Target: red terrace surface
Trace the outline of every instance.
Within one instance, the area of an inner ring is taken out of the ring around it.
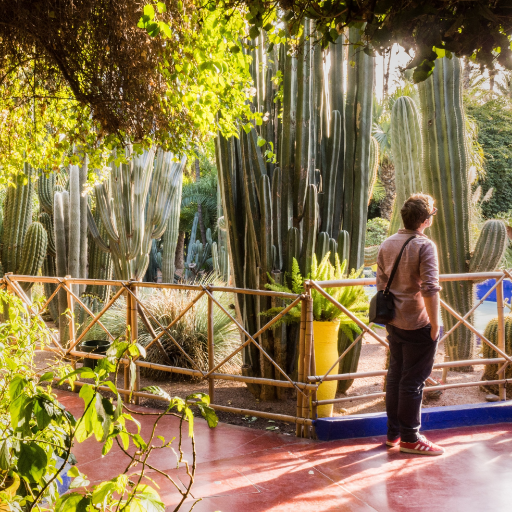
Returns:
[[[221,424],[211,431],[200,418],[195,424],[198,462],[195,484],[192,489],[193,498],[204,498],[194,508],[194,512],[347,511],[353,512],[390,511],[434,512],[439,511],[461,512],[482,511],[500,512],[512,510],[512,423],[428,432],[429,438],[445,447],[447,451],[442,457],[431,457],[402,454],[396,449],[385,449],[382,437],[326,442],[303,440],[254,429]],[[92,483],[111,478],[125,469],[127,458],[116,445],[106,457],[101,457],[101,449],[95,441],[89,440],[74,448],[80,470],[88,476]],[[175,469],[175,457],[171,451],[161,450],[149,461],[155,466],[177,479],[186,482],[182,472]],[[170,512],[179,500],[179,493],[155,472],[149,474],[160,486],[160,494]],[[59,400],[73,413],[81,414],[83,402],[76,394],[58,391]],[[164,418],[158,432],[168,439],[176,430],[175,418]],[[142,435],[146,437],[152,426],[152,417],[136,416],[142,425]],[[189,499],[182,510],[188,511],[194,500]],[[150,409],[133,407],[150,413]]]

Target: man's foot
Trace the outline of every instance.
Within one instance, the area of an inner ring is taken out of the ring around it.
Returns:
[[[400,445],[401,438],[399,436],[398,438],[391,440],[389,438],[387,439],[386,444],[388,447],[396,447]]]
[[[445,452],[444,448],[437,445],[428,440],[427,440],[425,436],[420,435],[417,441],[410,443],[402,441],[400,443],[400,450],[401,452],[417,454],[434,456],[441,455]]]

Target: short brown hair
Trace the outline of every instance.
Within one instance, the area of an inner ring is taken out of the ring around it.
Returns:
[[[429,217],[433,207],[434,201],[431,196],[424,194],[412,194],[405,202],[401,209],[401,214],[403,222],[405,228],[411,230],[415,230]]]

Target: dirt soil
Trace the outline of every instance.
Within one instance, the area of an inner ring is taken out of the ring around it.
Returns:
[[[214,404],[233,407],[296,416],[296,400],[294,390],[286,389],[286,399],[266,402],[258,401],[249,391],[244,383],[216,380]],[[295,425],[283,422],[219,411],[218,416],[221,422],[289,435],[295,434]],[[445,390],[438,399],[424,397],[424,408],[485,402],[486,393],[480,390],[479,386]],[[370,336],[366,336],[363,341],[358,372],[381,370],[385,368],[385,348]],[[159,386],[173,396],[185,397],[195,392],[208,392],[208,383],[185,381],[157,381],[146,378],[141,378],[141,387],[152,386]],[[334,405],[334,415],[340,416],[361,413],[381,412],[385,410],[384,398],[354,400]],[[337,397],[352,397],[383,391],[384,376],[356,379],[346,394],[337,393]],[[472,382],[480,380],[484,366],[473,366],[473,371],[465,373],[451,371],[447,373],[447,383]],[[37,364],[40,369],[55,355],[47,352],[37,354]],[[162,408],[165,402],[142,398],[140,404],[156,408]],[[440,344],[436,357],[436,362],[444,362],[444,345]],[[442,377],[442,370],[435,370],[432,375],[439,382]],[[117,385],[122,386],[122,375]]]

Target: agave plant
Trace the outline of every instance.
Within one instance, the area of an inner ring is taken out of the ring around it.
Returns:
[[[313,289],[311,293],[313,301],[313,317],[316,322],[340,321],[340,330],[351,339],[362,332],[359,326],[340,309],[320,293]],[[345,286],[333,288],[328,288],[324,290],[360,320],[366,323],[368,322],[368,298],[362,286]],[[335,264],[330,263],[330,254],[328,251],[318,265],[316,255],[313,255],[311,270],[309,278],[315,281],[340,280],[346,278],[344,274],[347,264],[346,259],[341,265],[339,255],[335,254]],[[270,290],[297,294],[304,293],[304,279],[301,275],[298,262],[293,258],[291,278],[291,289],[284,285],[278,284],[269,276],[271,282],[265,286]],[[290,323],[301,321],[301,302],[283,317],[283,322]],[[282,311],[285,307],[274,307],[261,314],[267,316],[274,316]],[[356,279],[360,277],[363,269],[357,271],[352,270],[348,277],[350,279]]]

